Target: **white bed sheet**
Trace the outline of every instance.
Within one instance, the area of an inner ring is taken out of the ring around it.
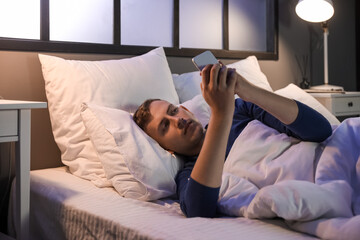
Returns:
[[[31,171],[30,239],[163,239],[297,239],[316,239],[313,237],[289,230],[283,221],[278,219],[265,221],[242,218],[223,217],[214,219],[198,218],[185,218],[181,213],[178,203],[170,200],[151,202],[145,202],[121,197],[113,188],[98,188],[88,181],[75,176],[68,172],[66,167],[56,168]],[[9,216],[10,223],[9,230],[14,231],[12,218],[16,210],[11,208]],[[10,200],[14,201],[14,194]]]

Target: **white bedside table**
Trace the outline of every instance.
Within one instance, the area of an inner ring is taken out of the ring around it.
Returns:
[[[356,92],[334,93],[315,93],[311,92],[310,94],[314,97],[322,104],[332,113],[337,117],[344,117],[359,116],[360,114],[360,92]]]
[[[17,214],[15,219],[17,227],[17,239],[27,239],[29,232],[29,217],[30,195],[30,147],[31,135],[30,131],[31,123],[31,109],[47,108],[47,102],[20,101],[0,99],[0,142],[16,142],[16,206]]]

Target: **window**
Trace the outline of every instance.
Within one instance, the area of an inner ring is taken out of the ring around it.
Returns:
[[[49,4],[50,24],[50,40],[59,41],[86,42],[112,44],[113,42],[113,0],[50,0]]]
[[[173,30],[174,12],[173,10],[174,6],[173,1],[165,0],[121,0],[121,17],[120,21],[121,27],[121,45],[154,46],[173,47]]]
[[[32,39],[40,39],[40,0],[9,0],[7,1],[0,1],[0,36],[3,37],[15,38]]]
[[[0,4],[0,16],[2,24],[0,22],[0,49],[5,50],[98,53],[128,54],[135,55],[144,53],[157,46],[164,46],[167,56],[194,56],[209,48],[218,58],[243,58],[253,54],[260,59],[278,59],[277,24],[277,0],[132,0],[3,0]]]
[[[265,5],[263,0],[254,0],[250,1],[242,0],[229,0],[229,49],[232,50],[259,51],[267,51],[267,46],[266,39],[267,31],[266,33],[267,28],[266,21],[267,23],[266,14],[267,9]]]
[[[223,17],[223,0],[180,0],[179,13],[180,14],[179,21],[180,40],[179,47],[183,48],[218,49],[223,49]]]

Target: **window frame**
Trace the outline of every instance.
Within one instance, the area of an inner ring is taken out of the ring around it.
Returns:
[[[111,54],[132,55],[137,55],[145,53],[155,48],[152,46],[137,46],[121,45],[121,33],[120,29],[121,25],[121,0],[114,0],[114,37],[113,44],[106,44],[92,43],[76,42],[54,41],[49,39],[49,0],[40,0],[40,40],[27,39],[9,38],[0,37],[0,50],[30,51],[49,52],[84,53]],[[273,19],[273,22],[267,21],[267,37],[267,52],[253,51],[229,50],[229,31],[228,8],[229,4],[228,0],[223,0],[224,7],[223,20],[223,49],[210,49],[216,57],[227,59],[238,59],[245,58],[250,55],[254,55],[261,60],[278,60],[278,0],[266,0],[268,14],[267,19]],[[191,48],[179,48],[179,0],[174,0],[174,32],[174,40],[173,47],[164,47],[167,56],[186,57],[192,57],[206,50],[205,49]],[[268,37],[273,35],[273,38]]]
[[[360,44],[358,43],[360,40],[360,3],[359,1],[355,1],[355,15],[356,21],[355,25],[356,31],[356,37],[355,35],[356,43],[356,80],[357,78],[356,87],[357,91],[360,91]]]

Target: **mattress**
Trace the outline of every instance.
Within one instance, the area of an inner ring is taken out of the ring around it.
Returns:
[[[263,220],[258,220],[242,218],[224,217],[212,219],[202,218],[187,218],[182,215],[179,205],[176,201],[169,199],[161,200],[154,202],[145,202],[122,197],[112,188],[98,188],[88,181],[72,175],[66,167],[55,168],[31,171],[30,235],[30,239],[163,239],[294,239],[317,239],[313,237],[290,230],[281,219]],[[14,234],[13,216],[16,210],[11,207],[9,217],[9,231]],[[13,194],[10,201],[14,201],[15,196]]]

